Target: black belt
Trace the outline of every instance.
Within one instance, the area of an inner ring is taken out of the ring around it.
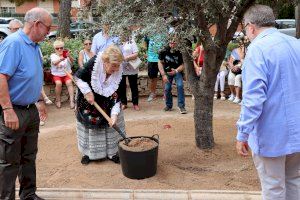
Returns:
[[[31,104],[27,105],[23,105],[25,106],[21,105],[13,105],[13,107],[20,109],[28,109],[34,106],[36,104]]]

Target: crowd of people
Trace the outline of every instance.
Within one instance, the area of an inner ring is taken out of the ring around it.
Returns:
[[[297,54],[300,50],[299,40],[282,34],[274,28],[275,19],[271,8],[257,4],[249,9],[244,17],[246,33],[251,43],[249,49],[245,44],[248,38],[241,38],[238,47],[227,53],[216,78],[214,99],[218,99],[220,90],[220,100],[226,100],[225,89],[225,82],[227,74],[230,93],[228,100],[242,105],[240,118],[237,124],[238,130],[236,148],[239,155],[247,156],[251,146],[254,162],[261,181],[263,199],[283,199],[294,200],[299,199],[300,138],[299,101],[299,90],[296,84],[300,74],[300,58]],[[68,90],[70,110],[75,108],[78,147],[83,165],[88,165],[91,161],[107,159],[119,164],[118,143],[121,137],[114,127],[118,127],[122,132],[126,131],[123,110],[128,107],[126,91],[128,79],[132,95],[133,110],[139,111],[138,78],[138,68],[140,64],[136,42],[130,33],[118,37],[110,35],[110,24],[104,24],[103,30],[94,36],[93,40],[86,38],[83,42],[84,49],[79,52],[78,60],[74,60],[70,52],[65,49],[63,40],[56,40],[53,44],[53,53],[51,57],[51,71],[55,85],[55,106],[61,109],[61,98],[62,84],[66,84]],[[47,118],[46,104],[52,103],[43,91],[43,59],[38,43],[44,40],[51,28],[52,18],[49,12],[41,8],[33,8],[26,13],[24,26],[20,21],[13,21],[10,27],[15,33],[7,37],[0,45],[0,115],[0,199],[15,199],[15,180],[19,177],[20,188],[19,195],[22,200],[43,200],[36,193],[36,160],[38,137],[40,123]],[[161,35],[144,39],[147,49],[148,73],[150,80],[150,93],[147,101],[152,102],[156,97],[156,90],[159,74],[162,75],[165,106],[163,110],[167,112],[173,109],[172,85],[175,79],[177,89],[177,105],[181,114],[188,113],[185,108],[184,77],[184,65],[181,52],[176,48],[177,42],[175,35],[167,44]],[[202,69],[205,68],[205,49],[198,43],[193,53],[195,74],[201,76]],[[72,76],[71,65],[77,61],[80,69]],[[112,120],[107,121],[95,105],[99,105]],[[78,88],[75,95],[73,80]]]

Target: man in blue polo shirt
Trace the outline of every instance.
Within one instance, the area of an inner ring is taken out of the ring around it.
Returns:
[[[40,8],[33,8],[25,14],[25,24],[23,29],[16,32],[7,37],[0,45],[0,136],[0,199],[15,199],[15,184],[16,178],[18,175],[20,186],[19,196],[21,200],[37,200],[42,199],[35,194],[36,188],[36,168],[35,163],[37,151],[37,144],[39,128],[40,115],[42,119],[46,117],[45,105],[42,101],[41,91],[43,80],[41,49],[37,43],[43,40],[49,32],[52,22],[52,18],[48,11]]]
[[[300,200],[300,88],[298,84],[300,75],[300,43],[297,39],[281,33],[274,27],[275,23],[275,18],[271,8],[263,5],[254,5],[245,13],[244,20],[246,27],[246,33],[251,42],[244,61],[242,77],[243,81],[243,96],[240,119],[237,124],[238,129],[236,149],[239,155],[246,156],[249,154],[248,144],[252,151],[253,160],[261,182],[263,200]]]

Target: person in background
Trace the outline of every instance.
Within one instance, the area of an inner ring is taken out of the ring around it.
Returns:
[[[198,43],[197,44],[195,50],[193,51],[193,55],[192,55],[194,59],[193,64],[194,62],[194,67],[195,73],[198,75],[196,76],[200,76],[203,68],[204,60],[204,49],[202,45]]]
[[[16,19],[14,19],[10,21],[8,25],[8,29],[9,29],[11,33],[13,33],[17,31],[22,28],[23,28],[23,24],[20,20]]]
[[[84,45],[84,49],[79,52],[78,60],[78,64],[80,68],[83,68],[83,65],[95,55],[91,50],[91,46],[92,44],[91,40],[87,39],[85,39],[83,43]]]
[[[261,183],[262,193],[263,200],[300,200],[300,94],[299,82],[300,72],[300,41],[295,38],[279,32],[275,27],[275,17],[272,10],[269,6],[261,5],[254,5],[247,10],[244,16],[244,22],[247,35],[251,42],[244,61],[243,75],[243,98],[240,117],[237,123],[238,130],[236,148],[238,154],[242,156],[249,156],[249,147],[251,148],[253,160]]]
[[[158,65],[159,58],[158,60],[159,55],[158,55],[160,50],[163,46],[164,43],[163,40],[162,36],[155,36],[150,38],[146,37],[145,40],[145,46],[147,50],[148,71],[148,75],[150,80],[150,92],[149,96],[147,100],[149,102],[153,101],[156,97],[156,91],[158,79],[158,74],[159,70]]]
[[[246,48],[244,44],[245,43],[239,42],[239,47],[235,49],[232,51],[228,61],[229,69],[230,69],[228,77],[228,83],[231,93],[231,94],[228,100],[238,104],[241,102],[242,80],[242,68],[243,62],[246,52]]]
[[[109,46],[113,44],[118,44],[119,42],[119,38],[115,36],[111,36],[109,32],[110,28],[110,24],[109,22],[105,22],[102,27],[102,31],[96,34],[93,38],[91,50],[96,56],[99,52],[102,52]]]
[[[53,79],[55,83],[55,94],[56,98],[55,100],[55,104],[57,108],[61,108],[61,98],[62,84],[64,83],[66,84],[69,95],[70,101],[70,109],[74,109],[75,106],[74,101],[74,89],[73,84],[71,79],[67,74],[66,72],[71,73],[72,73],[71,68],[71,63],[72,65],[74,59],[72,57],[68,51],[67,55],[63,55],[64,47],[64,42],[59,40],[56,40],[53,44],[54,50],[55,48],[55,53],[51,54],[51,74],[53,75]]]
[[[122,137],[111,126],[117,125],[121,131],[125,132],[125,124],[123,112],[120,108],[120,97],[117,91],[122,78],[122,69],[121,64],[124,58],[120,49],[115,45],[111,45],[104,50],[104,52],[100,52],[89,61],[86,63],[85,68],[78,70],[74,76],[80,91],[78,95],[77,102],[76,116],[77,120],[77,128],[78,146],[79,150],[82,155],[81,163],[85,165],[89,163],[92,160],[109,159],[116,163],[119,163],[118,149],[118,142]],[[94,101],[112,118],[112,122],[110,125],[94,106]]]
[[[130,65],[129,61],[134,60],[138,58],[138,48],[134,40],[129,36],[126,33],[122,36],[121,41],[122,43],[121,48],[124,58],[124,62],[122,63],[123,73],[123,74],[119,89],[120,91],[120,96],[123,110],[127,108],[127,102],[126,87],[127,89],[126,79],[128,78],[132,96],[132,101],[134,110],[139,111],[140,109],[138,103],[139,98],[138,91],[138,73],[139,69],[134,67]]]
[[[215,89],[214,97],[215,101],[218,97],[218,92],[219,86],[220,84],[220,94],[221,98],[219,99],[224,100],[226,100],[225,93],[224,94],[225,84],[225,80],[226,76],[228,73],[227,67],[228,63],[225,58],[225,60],[222,63],[218,74],[217,75],[217,79],[215,83],[215,86],[214,91]]]
[[[50,105],[53,104],[53,103],[46,94],[44,90],[44,87],[42,87],[42,89],[41,93],[43,98],[46,105]],[[42,116],[39,117],[41,117],[40,120],[40,126],[44,126],[45,124],[46,118]]]
[[[185,108],[185,97],[184,92],[183,77],[182,73],[184,69],[184,67],[182,55],[180,51],[176,50],[175,51],[176,43],[175,39],[174,39],[168,44],[170,45],[159,53],[159,59],[158,66],[164,82],[165,84],[165,92],[166,98],[165,100],[166,106],[163,111],[171,111],[173,106],[173,98],[171,90],[172,90],[172,84],[174,79],[175,79],[177,88],[178,97],[177,101],[178,103],[178,107],[181,114],[186,114],[187,112]]]
[[[38,42],[42,42],[49,33],[52,22],[51,14],[47,10],[40,8],[33,8],[25,13],[25,24],[23,29],[5,38],[0,45],[0,120],[0,199],[11,200],[15,199],[15,194],[16,178],[18,177],[20,187],[19,192],[20,199],[25,200],[44,200],[36,195],[36,159],[38,148],[38,138],[40,118],[46,118],[47,114],[45,104],[41,94],[43,83],[43,61],[40,48]]]

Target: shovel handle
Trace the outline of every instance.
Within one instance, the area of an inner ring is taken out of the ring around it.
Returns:
[[[95,107],[103,116],[109,123],[110,124],[112,124],[112,120],[99,105],[95,102],[93,104]],[[78,87],[78,86],[72,75],[65,69],[63,69],[65,73],[66,73],[69,78],[71,78],[71,79],[77,87]]]
[[[112,124],[112,120],[102,108],[95,102],[93,104],[95,107],[103,116],[109,123],[110,124]]]

